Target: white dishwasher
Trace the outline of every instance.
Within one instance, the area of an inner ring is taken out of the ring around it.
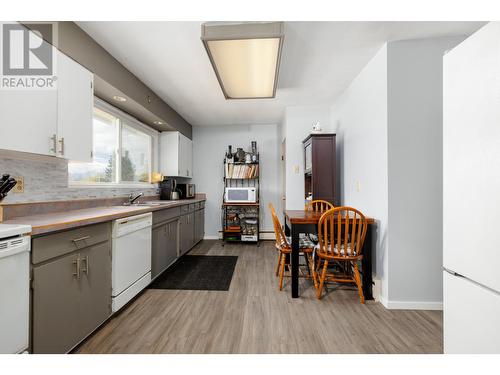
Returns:
[[[29,235],[31,231],[31,226],[27,225],[18,225],[0,224],[0,354],[13,354],[22,352],[28,349],[29,329],[29,273],[30,263],[29,256],[31,245],[31,240]]]
[[[139,215],[118,219],[113,222],[112,241],[112,311],[116,312],[148,285],[151,280],[151,257],[152,235],[152,213],[147,213]]]

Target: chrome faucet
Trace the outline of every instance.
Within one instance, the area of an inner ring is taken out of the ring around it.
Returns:
[[[139,199],[139,198],[143,196],[143,193],[142,192],[140,193],[136,196],[134,197],[133,193],[130,194],[128,200],[129,198],[129,200],[128,204],[130,205],[134,204],[135,201]]]

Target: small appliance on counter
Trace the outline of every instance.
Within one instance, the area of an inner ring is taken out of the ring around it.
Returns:
[[[191,199],[195,197],[195,185],[193,184],[184,183],[182,184],[178,184],[177,187],[178,192],[179,190],[180,195],[180,199]]]
[[[177,184],[175,179],[171,178],[165,177],[162,182],[159,183],[160,193],[160,200],[175,200],[179,199],[179,192],[177,189]]]

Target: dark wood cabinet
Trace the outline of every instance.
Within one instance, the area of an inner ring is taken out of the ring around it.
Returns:
[[[336,166],[336,134],[311,134],[303,141],[304,155],[304,178],[305,198],[312,194],[312,200],[325,200],[337,205],[339,204],[339,199],[337,191],[338,180]]]

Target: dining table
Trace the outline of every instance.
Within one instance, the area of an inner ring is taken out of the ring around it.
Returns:
[[[299,254],[300,256],[299,242],[300,234],[318,234],[318,223],[320,218],[324,212],[305,210],[285,210],[284,214],[285,218],[285,235],[291,237],[291,292],[292,298],[299,298]],[[363,256],[361,262],[362,284],[363,293],[366,300],[373,300],[372,288],[373,284],[372,273],[372,238],[375,227],[375,220],[370,217],[366,217],[368,226],[366,235],[362,250]]]

